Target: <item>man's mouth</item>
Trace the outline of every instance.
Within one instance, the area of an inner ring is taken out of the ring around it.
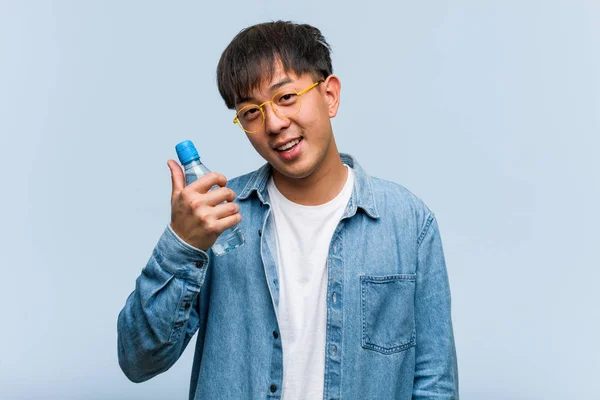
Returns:
[[[303,138],[298,138],[284,144],[284,145],[277,147],[275,150],[282,152],[284,151],[288,151],[290,150],[299,143],[302,139]]]

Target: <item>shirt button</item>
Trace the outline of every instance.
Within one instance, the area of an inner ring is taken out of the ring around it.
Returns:
[[[195,261],[194,263],[197,268],[202,268],[204,264],[202,261]]]
[[[332,345],[332,354],[335,355],[337,350],[337,349],[336,345]]]
[[[276,340],[277,339],[279,335],[278,335],[277,331],[273,331],[273,336]]]
[[[334,292],[332,297],[334,305],[336,302],[337,304],[337,294]]]
[[[270,387],[270,391],[273,393],[277,391],[277,386],[274,384],[273,383]]]

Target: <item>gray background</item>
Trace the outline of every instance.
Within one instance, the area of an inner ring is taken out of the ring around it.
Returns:
[[[342,82],[342,103],[333,127],[341,150],[355,155],[368,173],[401,183],[423,199],[438,216],[444,242],[453,297],[453,311],[463,399],[597,399],[600,370],[598,291],[599,162],[597,155],[600,129],[600,4],[596,0],[364,2],[198,1],[14,1],[0,1],[0,66],[1,260],[0,399],[187,399],[192,346],[171,370],[143,384],[129,383],[118,367],[116,353],[116,317],[169,218],[170,180],[166,160],[175,156],[173,145],[184,139],[194,139],[206,164],[232,178],[263,164],[241,131],[232,124],[233,113],[225,108],[216,90],[215,67],[221,52],[238,31],[251,24],[279,18],[316,24],[333,47],[334,70]]]

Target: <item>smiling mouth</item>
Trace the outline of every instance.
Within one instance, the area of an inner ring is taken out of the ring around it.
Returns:
[[[277,151],[281,152],[288,151],[295,147],[296,145],[302,141],[302,138],[298,138],[298,139],[293,140],[275,149]]]

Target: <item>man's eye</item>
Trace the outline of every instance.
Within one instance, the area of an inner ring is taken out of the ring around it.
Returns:
[[[246,110],[242,113],[242,118],[246,120],[252,120],[256,118],[260,115],[260,111],[259,108],[255,107],[253,107]]]
[[[278,100],[278,103],[282,105],[287,105],[292,104],[296,101],[298,97],[296,93],[285,93],[280,96]]]

